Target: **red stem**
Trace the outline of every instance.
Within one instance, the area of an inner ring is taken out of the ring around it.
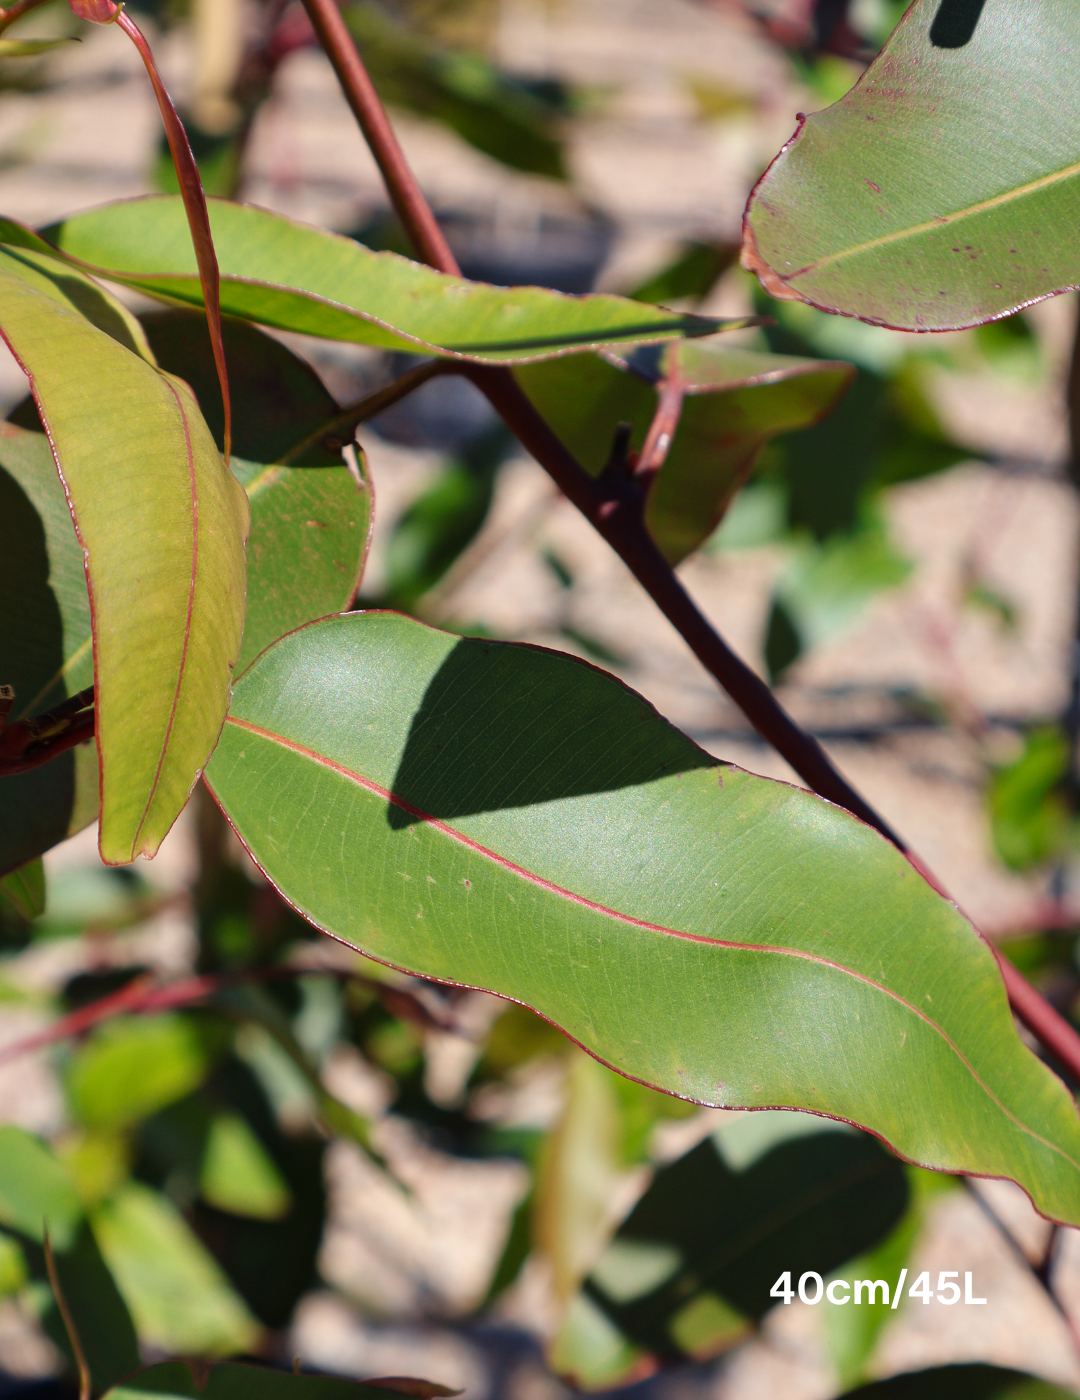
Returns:
[[[212,238],[205,195],[198,169],[185,129],[158,72],[150,47],[138,27],[122,9],[114,20],[134,43],[144,63],[157,99],[189,223],[201,281],[208,325],[223,403],[224,419],[223,448],[227,465],[231,454],[231,403],[223,341],[220,305],[220,275]]]
[[[894,830],[837,771],[817,741],[792,720],[763,681],[728,646],[696,606],[644,527],[639,496],[631,492],[613,496],[601,483],[588,475],[533,406],[509,370],[474,364],[464,371],[487,397],[514,434],[617,553],[705,667],[717,679],[761,735],[772,744],[814,792],[857,815],[893,843],[940,893],[949,897]],[[458,275],[458,267],[393,133],[389,120],[334,0],[302,0],[383,175],[393,204],[421,259],[441,271]],[[998,960],[1014,1013],[1052,1054],[1080,1081],[1080,1034],[998,953]]]

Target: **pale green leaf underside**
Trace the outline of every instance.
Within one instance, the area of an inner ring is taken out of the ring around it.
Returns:
[[[244,612],[244,542],[248,521],[247,498],[224,466],[191,392],[182,381],[168,377],[64,302],[65,269],[29,266],[30,253],[0,250],[0,330],[28,377],[64,483],[72,513],[86,555],[94,634],[96,731],[101,760],[101,853],[110,862],[128,862],[140,853],[153,854],[184,804],[216,740],[228,703],[231,672],[239,651]]]
[[[252,207],[211,199],[210,218],[221,274],[221,305],[225,313],[286,330],[391,349],[489,362],[535,360],[597,345],[668,339],[711,333],[726,324],[707,318],[679,314],[608,295],[570,296],[542,288],[503,289],[449,277],[393,253],[375,253],[352,240]],[[62,252],[123,283],[158,297],[201,306],[201,289],[180,197],[160,196],[122,202],[74,216],[48,230],[48,237]]]
[[[992,954],[954,907],[934,893],[889,843],[851,816],[810,794],[718,763],[661,720],[646,702],[604,674],[555,652],[448,636],[393,614],[373,613],[315,622],[271,647],[238,683],[228,720],[207,774],[215,795],[266,873],[308,919],[374,957],[432,978],[483,987],[532,1006],[617,1070],[692,1100],[727,1107],[789,1106],[849,1119],[880,1135],[903,1155],[929,1167],[1014,1178],[1048,1216],[1080,1222],[1080,1120],[1065,1087],[1018,1041]]]
[[[748,204],[748,262],[766,267],[763,278],[774,292],[874,322],[911,330],[947,330],[978,324],[1080,283],[1076,212],[1080,188],[1080,132],[1074,62],[1080,27],[1080,0],[1044,5],[987,4],[979,9],[944,8],[938,0],[917,0],[871,68],[841,102],[808,118],[763,177]],[[954,22],[969,14],[976,21],[967,41]]]

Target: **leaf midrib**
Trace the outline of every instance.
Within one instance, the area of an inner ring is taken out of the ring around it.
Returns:
[[[922,223],[892,232],[822,257],[790,274],[778,274],[788,283],[807,274],[878,248],[937,229],[942,229],[967,218],[1011,202],[1080,174],[1080,161],[1026,184],[946,215],[937,216]]]
[[[991,1103],[1022,1132],[1051,1150],[1080,1173],[1080,1164],[1062,1148],[1024,1123],[1004,1105],[985,1082],[947,1032],[921,1009],[890,988],[851,968],[801,949],[738,942],[689,933],[646,921],[610,908],[549,881],[500,855],[370,779],[296,741],[230,714],[225,723],[254,734],[329,771],[336,773],[404,811],[454,841],[529,882],[571,902],[631,926],[682,940],[734,950],[793,957],[840,972],[887,996],[921,1020],[941,1037]]]

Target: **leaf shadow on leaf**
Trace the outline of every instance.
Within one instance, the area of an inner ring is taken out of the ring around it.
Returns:
[[[930,41],[935,47],[949,49],[961,48],[967,45],[973,37],[986,0],[942,0],[929,32]]]
[[[50,579],[50,564],[43,522],[32,502],[16,479],[0,466],[0,659],[0,683],[15,686],[17,716],[29,707],[38,712],[63,696],[50,684],[63,668],[63,621]],[[76,795],[75,752],[67,752],[34,772],[4,778],[0,797],[0,868],[10,868],[56,844],[67,835]]]
[[[641,785],[697,767],[714,768],[718,761],[702,750],[691,753],[686,739],[673,729],[658,741],[655,711],[626,687],[620,693],[626,717],[618,747],[606,742],[612,710],[599,714],[587,704],[579,709],[573,690],[565,688],[567,674],[561,667],[538,669],[520,665],[520,647],[464,637],[451,651],[428,686],[411,726],[391,789],[399,801],[388,805],[386,821],[395,831],[432,817],[447,820],[477,813],[528,807],[542,803]],[[552,713],[563,715],[557,746],[553,751],[549,738],[537,739],[537,731],[552,732],[544,717]],[[586,671],[596,671],[588,663],[576,662]]]

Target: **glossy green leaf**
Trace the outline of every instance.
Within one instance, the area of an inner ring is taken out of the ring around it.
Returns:
[[[213,747],[228,703],[231,670],[239,651],[244,611],[244,541],[248,524],[248,500],[227,472],[187,384],[163,374],[63,302],[72,280],[55,262],[11,249],[0,252],[0,329],[28,376],[55,454],[86,557],[93,618],[97,737],[101,760],[101,854],[110,863],[130,862],[139,854],[153,855],[183,806]]]
[[[108,1392],[106,1400],[386,1400],[389,1391],[424,1397],[453,1396],[461,1393],[429,1381],[399,1377],[370,1382],[360,1382],[334,1376],[301,1374],[234,1363],[217,1364],[206,1368],[203,1382],[197,1382],[190,1367],[183,1362],[171,1361],[151,1367]]]
[[[129,1125],[190,1093],[207,1076],[211,1062],[207,1046],[194,1020],[177,1014],[148,1017],[122,1017],[107,1022],[77,1051],[67,1074],[66,1087],[71,1108],[80,1121],[90,1128],[107,1129]]]
[[[225,321],[223,338],[233,401],[233,474],[246,487],[251,507],[251,526],[247,546],[247,600],[245,626],[237,674],[271,642],[305,622],[347,609],[359,586],[370,540],[374,498],[362,453],[355,454],[356,470],[342,464],[342,452],[319,444],[302,455],[303,465],[293,468],[273,465],[338,413],[339,407],[312,368],[281,343],[246,323]],[[221,445],[223,425],[220,394],[205,317],[195,311],[173,310],[146,314],[141,322],[161,368],[184,379],[193,389],[216,441]]]
[[[45,1225],[57,1250],[66,1250],[74,1240],[83,1212],[69,1175],[48,1147],[36,1137],[11,1125],[0,1126],[0,1223],[40,1243]]]
[[[503,289],[450,277],[390,252],[376,253],[353,241],[247,205],[210,201],[211,224],[221,272],[222,312],[281,329],[386,348],[494,363],[542,359],[593,346],[668,339],[712,333],[730,323],[665,311],[609,295],[568,296],[545,288]],[[201,292],[182,207],[177,197],[156,196],[109,205],[68,219],[48,230],[49,239],[65,254],[104,272],[114,280],[161,298],[201,306]]]
[[[519,382],[565,443],[592,474],[600,472],[608,457],[616,425],[621,421],[633,424],[632,450],[640,451],[657,405],[656,382],[674,372],[684,377],[686,392],[679,424],[665,461],[648,495],[645,523],[670,562],[678,563],[708,538],[751,471],[762,446],[776,436],[812,426],[832,410],[845,393],[855,372],[851,366],[834,362],[769,355],[743,350],[726,350],[715,344],[689,342],[659,350],[639,350],[624,367],[593,355],[523,367],[515,372]]]
[[[1018,11],[1011,5],[916,0],[871,68],[837,104],[806,119],[757,185],[748,206],[744,258],[774,296],[793,297],[828,310],[907,330],[947,330],[978,324],[1080,283],[1075,211],[1080,181],[1080,149],[1072,72],[1080,5],[1074,0],[1025,9],[1018,43]]]
[[[1073,1393],[1043,1379],[1015,1371],[977,1363],[946,1366],[898,1375],[847,1392],[841,1400],[909,1400],[1072,1400]]]
[[[859,1122],[921,1165],[1015,1179],[1046,1215],[1080,1221],[1080,1119],[1070,1094],[1017,1038],[993,955],[959,912],[926,884],[890,843],[847,813],[800,789],[752,776],[707,756],[616,680],[564,655],[509,644],[451,637],[398,615],[369,612],[314,623],[269,648],[237,686],[230,715],[206,776],[220,804],[268,876],[307,919],[379,960],[437,979],[486,988],[534,1007],[614,1069],[683,1097],[719,1106],[800,1108]]]
[[[235,1114],[221,1114],[214,1118],[209,1129],[201,1167],[200,1189],[204,1200],[222,1210],[256,1219],[277,1220],[287,1213],[291,1203],[290,1193],[276,1166],[244,1119]]]
[[[3,423],[0,427],[0,671],[16,692],[15,718],[43,712],[94,683],[91,630],[83,551],[75,533],[65,495],[46,436]],[[97,816],[99,783],[96,744],[91,741],[30,772],[2,779],[0,809],[0,870],[13,870],[88,824]]]
[[[37,918],[44,912],[46,895],[45,870],[39,857],[0,879],[0,913],[11,911],[17,918],[30,922]]]
[[[664,1364],[709,1359],[742,1340],[776,1303],[769,1290],[786,1269],[796,1281],[806,1269],[825,1274],[884,1237],[902,1215],[908,1198],[904,1167],[871,1137],[791,1114],[754,1114],[724,1125],[676,1162],[659,1170],[648,1190],[613,1237],[570,1307],[551,1351],[552,1366],[579,1388],[590,1390],[626,1384]]]
[[[141,1341],[169,1352],[212,1356],[251,1349],[255,1342],[258,1327],[218,1266],[168,1199],[139,1182],[128,1182],[112,1199],[94,1209],[90,1218],[97,1242],[133,1318]]]

